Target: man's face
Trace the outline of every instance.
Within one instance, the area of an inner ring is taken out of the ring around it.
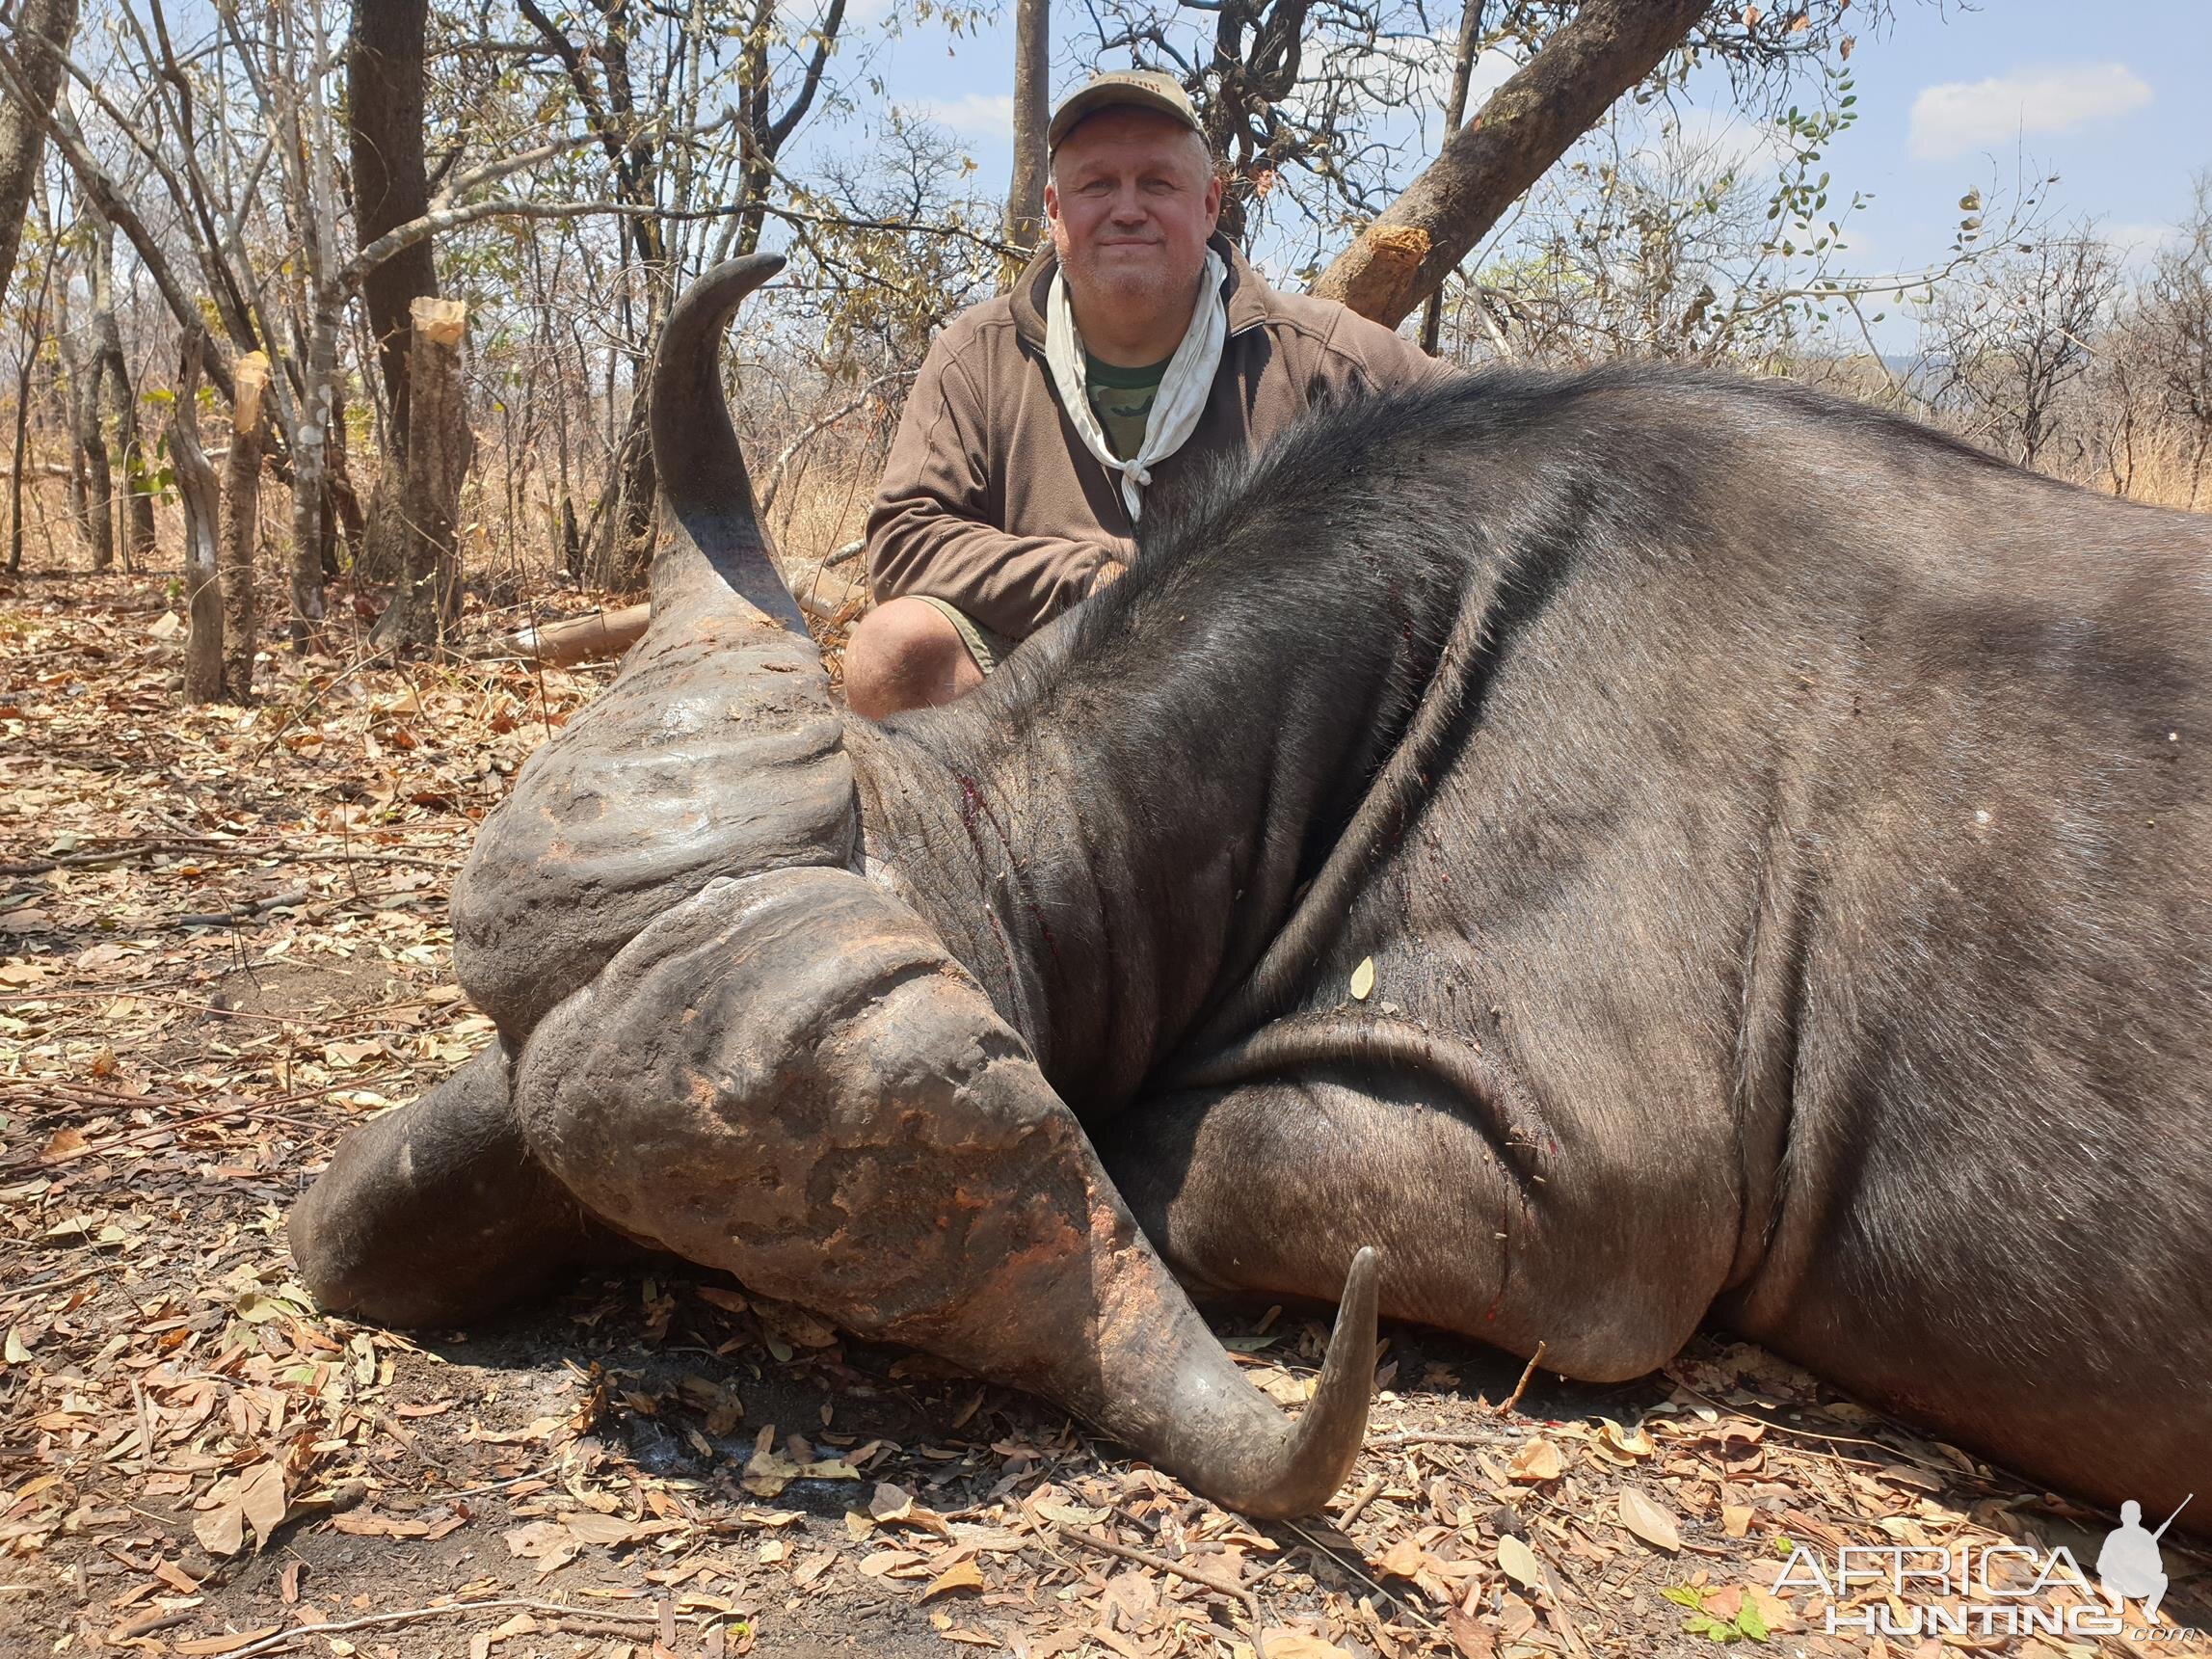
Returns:
[[[1181,308],[1185,324],[1219,209],[1222,186],[1208,163],[1203,143],[1186,127],[1149,111],[1111,107],[1080,122],[1056,150],[1045,199],[1055,253],[1079,312],[1114,313],[1131,324],[1151,321],[1166,310]]]

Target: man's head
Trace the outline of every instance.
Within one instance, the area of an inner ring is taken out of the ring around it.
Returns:
[[[1178,337],[1186,324],[1221,201],[1221,185],[1205,141],[1180,89],[1162,75],[1101,76],[1065,101],[1052,122],[1052,174],[1046,189],[1046,208],[1057,257],[1079,313],[1119,333],[1170,322]]]
[[[2120,1517],[2123,1527],[2133,1527],[2140,1524],[2141,1509],[2139,1502],[2131,1499],[2124,1501],[2120,1508]]]

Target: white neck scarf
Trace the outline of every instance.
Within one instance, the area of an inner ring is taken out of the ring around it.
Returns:
[[[1088,398],[1085,354],[1061,274],[1055,269],[1047,300],[1046,355],[1060,399],[1088,449],[1110,473],[1119,474],[1123,497],[1133,523],[1141,517],[1141,492],[1151,483],[1151,467],[1180,448],[1196,427],[1213,385],[1227,335],[1226,307],[1221,295],[1228,269],[1218,254],[1210,249],[1197,305],[1185,336],[1166,366],[1149,415],[1143,442],[1135,456],[1125,460],[1114,455]]]

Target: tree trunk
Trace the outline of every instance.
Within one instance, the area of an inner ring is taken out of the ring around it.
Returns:
[[[42,154],[45,113],[50,112],[64,73],[62,60],[69,48],[77,23],[78,0],[22,0],[12,29],[12,46],[36,110],[12,97],[0,100],[0,297],[8,293],[21,235]]]
[[[429,211],[424,144],[425,82],[423,59],[428,0],[355,0],[347,76],[354,204],[359,245],[364,247],[388,231]],[[425,238],[366,271],[360,284],[387,400],[391,450],[403,453],[410,416],[408,327],[411,302],[437,293],[432,243]]]
[[[115,312],[113,287],[114,227],[96,208],[87,205],[94,235],[91,285],[93,330],[102,388],[116,420],[117,453],[121,465],[120,554],[125,571],[150,567],[154,555],[155,526],[150,470],[140,436],[135,394]]]
[[[292,490],[289,636],[295,654],[307,653],[325,612],[324,551],[328,512],[328,457],[331,426],[336,415],[336,343],[342,296],[333,288],[318,289],[307,338],[297,424],[291,436]]]
[[[1444,127],[1447,135],[1457,131],[1464,120],[1472,71],[1481,40],[1484,0],[1464,0],[1460,31],[1456,45],[1452,82],[1446,106]],[[1429,356],[1439,356],[1443,296],[1441,281],[1426,301],[1422,339],[1423,348]]]
[[[232,413],[232,439],[225,468],[219,550],[224,635],[221,700],[242,706],[251,702],[257,635],[254,562],[262,450],[267,430],[262,405],[272,373],[267,356],[257,350],[239,359],[234,378],[236,392]]]
[[[390,603],[371,632],[370,643],[378,649],[410,652],[433,650],[441,644],[445,628],[458,615],[460,594],[455,560],[455,536],[461,485],[472,458],[473,441],[467,424],[461,366],[461,347],[466,313],[464,301],[417,298],[412,305],[410,379],[413,416],[400,495],[400,514],[406,524],[406,554],[401,579]]]
[[[1435,161],[1322,274],[1313,290],[1393,328],[1443,281],[1517,198],[1626,92],[1651,71],[1709,10],[1710,0],[1587,0],[1536,55],[1491,96],[1473,120],[1447,140]]]
[[[18,358],[11,500],[11,522],[7,572],[13,575],[21,570],[24,540],[23,499],[28,463],[28,430],[33,379],[45,331],[47,307],[55,263],[55,251],[49,238],[43,258],[40,284],[35,308],[26,308],[27,334]]]
[[[90,346],[77,346],[67,334],[62,340],[64,365],[67,373],[67,402],[72,453],[71,497],[80,534],[96,574],[110,570],[114,560],[113,476],[101,426],[99,390],[103,362],[95,339]]]
[[[1050,0],[1017,0],[1013,108],[1013,166],[1005,216],[1003,241],[1026,251],[1036,246],[1044,231],[1043,198],[1048,167],[1047,141],[1049,118]]]
[[[610,500],[606,504],[586,568],[586,585],[616,593],[632,593],[644,589],[653,552],[656,475],[647,420],[650,398],[649,367],[640,364],[641,383],[634,391],[626,429],[609,470]]]
[[[188,629],[184,661],[183,693],[187,704],[198,705],[217,700],[222,694],[225,622],[218,561],[219,497],[216,477],[199,442],[197,393],[205,343],[204,334],[197,331],[187,335],[176,398],[168,422],[169,446],[182,508],[184,527],[183,562]]]
[[[423,137],[425,92],[423,61],[428,0],[354,0],[352,42],[347,60],[350,140],[358,243],[361,246],[429,211]],[[355,551],[354,571],[358,584],[397,580],[409,537],[397,503],[412,420],[409,327],[412,302],[437,293],[432,243],[425,238],[366,271],[360,284],[386,398],[386,451]]]

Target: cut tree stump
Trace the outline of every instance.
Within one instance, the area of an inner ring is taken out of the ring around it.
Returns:
[[[461,370],[461,347],[466,320],[466,302],[424,297],[413,301],[409,367],[410,422],[397,510],[405,524],[401,576],[391,602],[370,633],[370,644],[381,650],[414,652],[436,649],[459,609],[460,591],[455,544],[460,489],[473,454]]]
[[[257,629],[257,612],[253,570],[261,459],[266,428],[263,401],[272,370],[266,354],[257,350],[241,358],[236,367],[231,443],[225,465],[219,553],[224,637],[221,696],[227,702],[242,706],[251,701]]]

